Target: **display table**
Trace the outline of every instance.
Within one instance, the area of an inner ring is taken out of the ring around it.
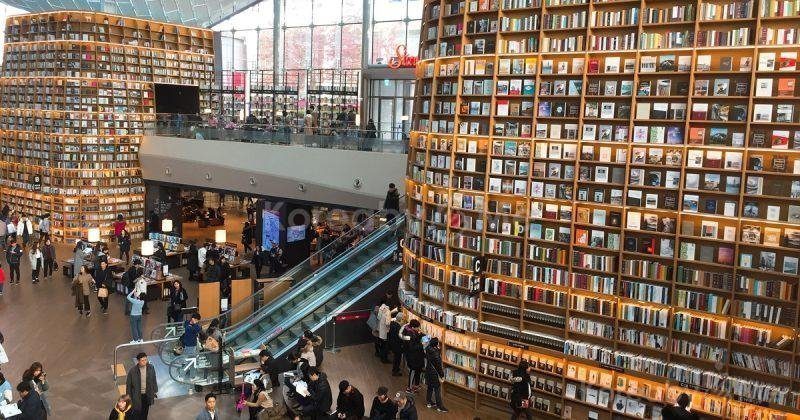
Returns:
[[[174,274],[170,274],[160,279],[154,279],[142,276],[136,279],[137,282],[140,278],[144,278],[147,284],[147,293],[146,300],[150,301],[158,299],[159,295],[161,300],[168,300],[170,296],[171,283],[175,281],[180,281],[184,279],[182,277]]]
[[[75,273],[73,271],[74,257],[61,261],[62,267],[63,267],[62,272],[64,276],[71,279],[75,277]],[[116,268],[123,268],[124,264],[122,260],[117,258],[109,257],[108,260],[108,267],[113,269]],[[91,271],[94,269],[92,261],[84,259],[83,265],[87,267],[87,270]],[[117,270],[111,270],[114,271],[119,271]]]
[[[171,268],[176,268],[180,267],[185,266],[187,252],[183,251],[178,252],[176,251],[166,251],[166,264]],[[135,250],[133,255],[141,257],[141,250]]]

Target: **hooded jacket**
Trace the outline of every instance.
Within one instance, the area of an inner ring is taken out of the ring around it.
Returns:
[[[421,334],[410,328],[407,324],[401,331],[401,337],[405,342],[405,355],[407,363],[410,369],[418,370],[424,368],[425,358],[425,353],[421,341]]]
[[[434,382],[434,381],[438,382],[440,378],[444,378],[444,373],[440,348],[429,345],[425,351],[426,355],[426,368],[425,372],[428,383]]]
[[[417,420],[418,418],[417,411],[415,406],[414,399],[410,396],[406,396],[407,400],[404,406],[399,409],[398,414],[398,418],[401,420]]]

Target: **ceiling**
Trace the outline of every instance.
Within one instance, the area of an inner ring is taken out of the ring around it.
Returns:
[[[253,4],[255,0],[1,0],[5,4],[25,10],[32,13],[65,10],[96,11],[127,16],[202,27],[209,27],[218,22]]]

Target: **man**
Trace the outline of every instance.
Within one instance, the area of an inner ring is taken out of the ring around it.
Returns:
[[[209,393],[205,395],[205,405],[202,411],[196,416],[195,420],[219,420],[220,418],[218,413],[216,410],[216,397],[214,393]]]
[[[399,193],[394,183],[390,183],[384,202],[384,210],[387,216],[387,222],[391,222],[396,216],[399,212]]]
[[[388,359],[388,335],[393,316],[398,312],[398,308],[391,309],[388,305],[385,299],[381,299],[378,310],[378,344],[379,356],[382,362],[387,364],[391,363]]]
[[[41,241],[45,241],[49,238],[51,227],[51,223],[49,217],[50,217],[49,213],[42,216],[42,217],[39,223],[40,239]]]
[[[370,413],[370,420],[392,420],[396,418],[398,408],[388,395],[388,388],[384,386],[378,387],[377,394],[373,400]]]
[[[210,283],[220,282],[222,275],[222,271],[221,267],[217,264],[217,260],[213,258],[207,259],[207,263],[204,276],[203,278],[203,282]]]
[[[400,391],[395,394],[395,401],[397,405],[398,409],[398,419],[403,420],[417,420],[418,418],[417,411],[415,406],[413,397],[409,393]]]
[[[325,374],[321,372],[315,367],[308,368],[308,390],[310,394],[306,402],[302,407],[303,417],[309,417],[312,419],[328,419],[328,414],[332,404],[332,395],[329,383]]]
[[[184,354],[188,356],[196,354],[196,348],[198,340],[198,336],[201,331],[201,326],[198,324],[202,316],[198,313],[194,313],[189,320],[184,320],[184,332],[182,338],[182,343],[184,347]]]
[[[259,370],[261,374],[262,380],[265,383],[271,383],[273,388],[279,387],[278,370],[277,365],[270,351],[266,349],[262,349],[259,354]]]
[[[421,342],[422,335],[420,329],[421,325],[419,320],[413,319],[401,329],[400,337],[404,343],[404,355],[409,371],[409,383],[406,392],[411,393],[415,392],[419,389],[422,371],[425,363],[425,352]]]
[[[441,356],[441,350],[439,347],[439,339],[435,337],[430,339],[426,352],[426,365],[425,376],[427,387],[427,408],[436,408],[437,411],[444,413],[448,412],[443,403],[441,393],[441,384],[440,380],[444,378],[444,373]]]
[[[23,413],[13,418],[19,420],[47,420],[47,414],[43,403],[38,392],[32,389],[31,381],[26,381],[18,384],[16,388],[21,398],[18,403],[18,409]]]
[[[393,354],[392,372],[392,376],[402,376],[400,369],[403,351],[402,352],[403,343],[400,334],[403,323],[403,313],[398,312],[390,324],[388,334],[388,345]]]
[[[10,246],[6,253],[6,259],[9,265],[10,277],[10,284],[20,284],[20,263],[23,252],[22,248],[17,242],[17,240],[12,238]]]
[[[675,405],[664,407],[662,411],[662,416],[663,420],[699,420],[699,415],[688,410],[691,403],[691,396],[685,393],[681,393],[677,398]]]
[[[337,404],[336,415],[338,419],[342,419],[351,420],[356,419],[360,420],[364,417],[365,409],[363,396],[360,391],[350,384],[347,380],[340,381],[339,388],[340,392],[337,398]]]
[[[153,404],[158,392],[158,387],[156,375],[153,365],[148,363],[148,359],[146,353],[142,352],[136,355],[137,364],[130,369],[127,375],[126,388],[126,393],[131,396],[134,411],[140,413],[139,420],[147,420],[149,412],[149,407]]]

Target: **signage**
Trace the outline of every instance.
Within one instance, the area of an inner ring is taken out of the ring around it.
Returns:
[[[41,177],[40,175],[33,175],[32,184],[33,191],[41,191],[42,186]]]
[[[407,53],[407,49],[405,45],[401,44],[396,47],[396,56],[389,58],[388,67],[393,69],[404,68],[415,68],[419,58],[414,56],[409,56]]]
[[[605,363],[601,363],[598,365],[602,368],[607,369],[618,372],[623,373],[624,373],[624,369],[621,368],[617,366]]]
[[[524,344],[513,341],[508,341],[507,344],[508,346],[517,348],[525,350],[529,350],[529,346]]]
[[[369,309],[364,311],[361,311],[344,315],[337,315],[335,318],[335,322],[339,323],[341,322],[345,322],[361,320],[366,320],[370,317],[370,313]]]
[[[472,269],[474,277],[470,279],[470,294],[475,295],[480,293],[483,291],[485,282],[484,273],[485,266],[487,261],[485,256],[477,256],[473,258]]]

